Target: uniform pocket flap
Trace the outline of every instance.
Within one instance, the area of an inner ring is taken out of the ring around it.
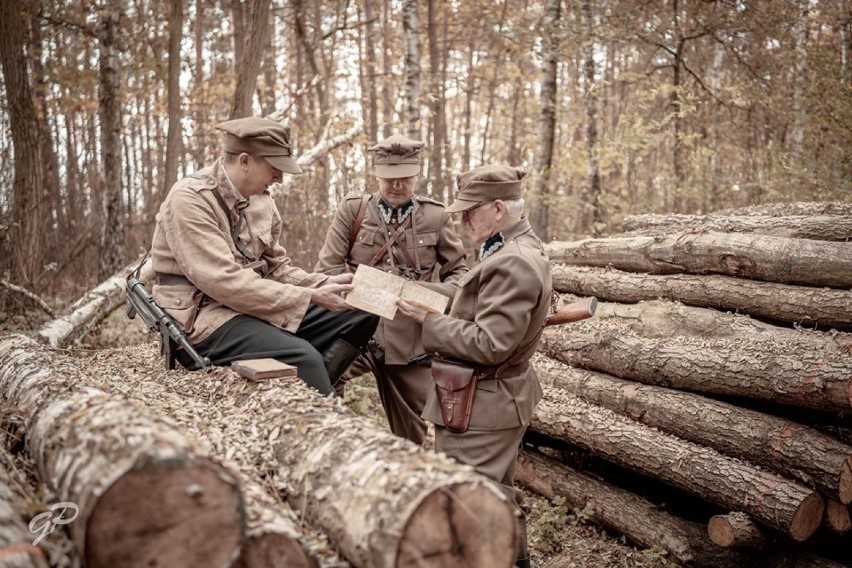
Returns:
[[[436,358],[432,361],[431,370],[432,376],[435,383],[438,387],[451,391],[457,391],[463,389],[469,385],[474,375],[475,368],[464,364],[443,359]]]

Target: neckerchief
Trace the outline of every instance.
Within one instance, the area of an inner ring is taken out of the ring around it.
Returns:
[[[378,202],[379,209],[386,223],[391,224],[398,224],[403,222],[413,210],[414,204],[412,200],[407,201],[398,207],[394,207],[387,202],[382,196]]]
[[[480,247],[478,259],[480,263],[502,248],[504,244],[504,239],[502,233],[498,232],[487,239]]]

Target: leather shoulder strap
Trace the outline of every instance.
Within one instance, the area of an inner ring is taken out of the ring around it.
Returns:
[[[365,194],[362,198],[359,210],[357,214],[350,234],[349,245],[349,250],[351,253],[351,250],[354,245],[363,222],[371,196],[370,194]]]

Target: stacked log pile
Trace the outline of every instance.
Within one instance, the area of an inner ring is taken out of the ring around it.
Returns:
[[[547,496],[559,494],[603,524],[641,544],[666,548],[674,558],[688,565],[769,565],[852,566],[849,536],[852,495],[852,446],[842,435],[852,424],[852,204],[835,203],[739,210],[707,216],[640,216],[626,219],[624,236],[548,244],[555,290],[570,297],[595,295],[601,301],[595,319],[546,330],[534,362],[546,391],[531,427],[530,441],[561,450],[523,451],[518,480]],[[691,498],[693,518],[655,509],[651,502],[672,501]],[[559,462],[566,452],[591,460],[595,478]]]

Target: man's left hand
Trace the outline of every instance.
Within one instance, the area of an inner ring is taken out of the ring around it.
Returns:
[[[413,319],[422,325],[426,316],[429,312],[425,309],[400,299],[397,302],[398,310],[404,315]]]

